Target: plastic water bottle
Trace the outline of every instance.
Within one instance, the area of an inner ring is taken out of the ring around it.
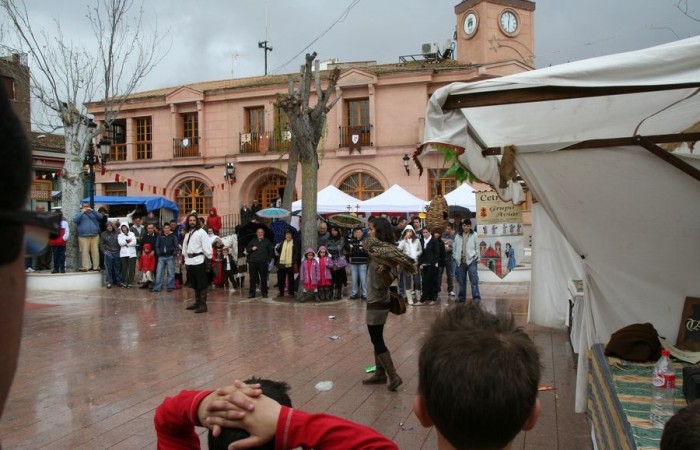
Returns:
[[[661,353],[661,357],[655,365],[652,377],[652,389],[650,415],[650,420],[653,427],[663,429],[665,424],[675,412],[674,407],[675,373],[670,357],[670,352],[664,348]]]

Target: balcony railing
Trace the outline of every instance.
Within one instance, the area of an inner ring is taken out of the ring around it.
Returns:
[[[200,156],[199,147],[199,137],[188,137],[184,138],[173,138],[173,158],[190,157],[196,157]]]
[[[109,154],[109,161],[126,161],[126,144],[111,144]]]
[[[240,133],[240,153],[260,153],[261,143],[261,138],[267,133],[270,137],[268,152],[283,152],[288,151],[291,145],[291,132],[287,131],[279,133],[260,132],[256,133]]]
[[[349,147],[351,142],[351,130],[356,127],[339,126],[339,147]],[[361,127],[360,136],[360,140],[359,145],[363,147],[369,147],[373,146],[371,139],[371,129],[372,125],[366,125]]]

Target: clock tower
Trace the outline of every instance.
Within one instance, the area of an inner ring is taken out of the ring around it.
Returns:
[[[464,0],[454,8],[457,20],[456,35],[457,48],[456,55],[457,62],[483,65],[516,61],[530,68],[534,68],[534,18],[535,2],[524,0]]]

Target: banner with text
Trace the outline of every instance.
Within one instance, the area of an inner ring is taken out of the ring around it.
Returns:
[[[479,239],[481,262],[502,279],[518,265],[517,261],[521,260],[524,253],[522,213],[520,206],[507,202],[502,201],[495,191],[481,191],[476,193],[477,207],[476,222],[476,231]]]

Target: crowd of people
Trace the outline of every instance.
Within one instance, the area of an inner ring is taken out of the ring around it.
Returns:
[[[516,326],[512,315],[492,314],[478,307],[478,280],[472,278],[471,224],[463,221],[461,237],[455,236],[451,255],[464,274],[459,276],[461,293],[469,275],[474,302],[447,307],[427,329],[418,356],[418,389],[413,401],[413,411],[422,427],[435,427],[437,447],[442,450],[474,448],[507,449],[521,430],[532,430],[541,412],[538,394],[541,366],[538,348],[522,328]],[[312,414],[293,408],[286,382],[252,379],[214,390],[190,390],[166,399],[155,411],[154,421],[159,449],[200,449],[196,426],[209,428],[210,449],[230,448],[396,449],[398,445],[369,427],[327,414]],[[14,194],[0,197],[1,228],[6,239],[0,258],[0,283],[6,291],[0,306],[0,412],[2,416],[18,363],[24,310],[26,257],[38,256],[51,244],[55,270],[62,271],[61,252],[52,249],[65,244],[68,227],[60,214],[23,210],[30,185],[31,155],[23,127],[11,107],[4,90],[0,88],[0,154],[13,164],[0,164],[0,190]],[[367,324],[378,368],[365,384],[386,383],[392,391],[402,384],[383,338],[383,327],[387,317],[389,292],[397,292],[418,269],[449,267],[445,262],[448,247],[434,245],[442,240],[440,230],[420,230],[425,240],[420,255],[412,256],[395,244],[398,239],[417,240],[404,230],[393,230],[389,221],[380,217],[371,222],[365,238],[357,228],[350,240],[350,265],[369,265],[366,292],[359,285],[354,293],[367,295]],[[162,256],[155,266],[156,280],[142,279],[158,288],[158,275],[176,254],[173,247],[179,224],[164,224],[159,234],[153,222],[147,223],[143,232],[140,220],[132,226],[107,222],[102,233],[96,232],[92,222],[101,220],[102,213],[88,207],[84,207],[78,220],[83,271],[99,269],[99,255],[93,251],[102,244],[103,262],[113,281],[130,276],[141,248],[140,271],[153,274],[153,256]],[[178,243],[195,295],[194,311],[206,313],[208,278],[205,260],[212,258],[215,229],[195,214],[189,214],[183,229],[183,244]],[[700,443],[700,400],[696,400],[667,421],[660,443],[661,450],[697,449]],[[279,247],[281,264],[293,271],[297,252],[285,235],[285,242]],[[323,267],[333,259],[327,243],[317,252],[310,248],[305,255],[312,268],[318,254],[326,261]],[[260,233],[249,249],[271,254]],[[433,298],[435,280],[422,280],[423,287],[427,300]],[[333,275],[326,272],[322,280],[333,283]],[[399,268],[405,275],[402,282],[395,272]]]

